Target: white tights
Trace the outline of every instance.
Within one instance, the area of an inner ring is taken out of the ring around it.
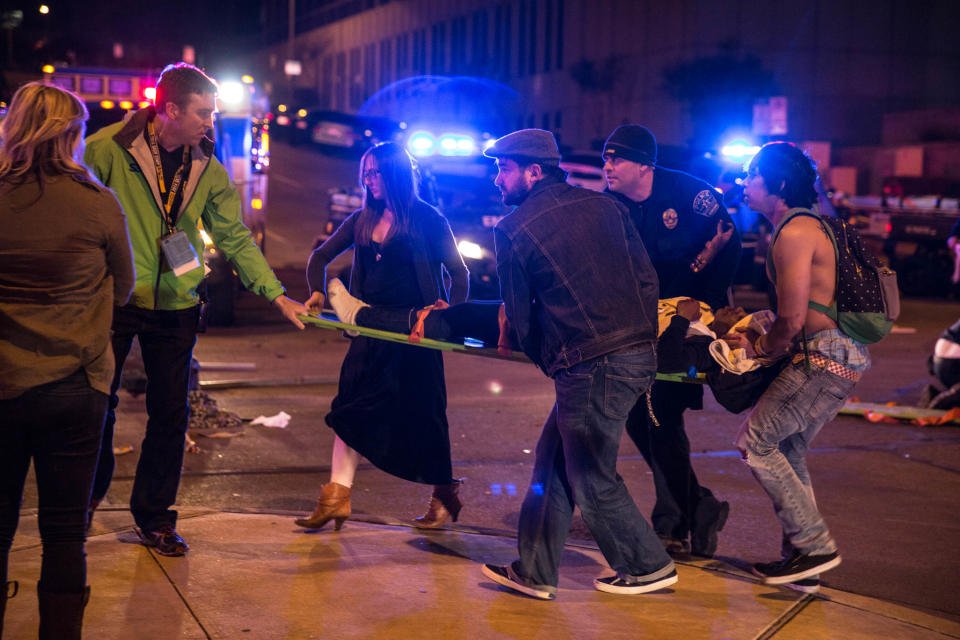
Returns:
[[[331,482],[339,484],[349,488],[352,487],[353,480],[361,457],[359,453],[350,447],[342,440],[337,436],[335,436],[331,464]]]

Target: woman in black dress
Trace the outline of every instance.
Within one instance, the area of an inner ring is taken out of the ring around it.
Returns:
[[[410,481],[435,485],[428,513],[414,521],[419,527],[439,528],[449,517],[456,521],[462,504],[458,495],[460,481],[453,479],[446,409],[446,393],[441,352],[355,336],[342,365],[338,393],[325,420],[335,433],[330,483],[323,486],[316,510],[308,517],[295,520],[297,525],[317,529],[333,519],[337,530],[350,514],[350,490],[361,455],[386,472]],[[315,312],[322,308],[326,266],[342,252],[354,246],[350,292],[365,301],[388,307],[423,307],[440,299],[455,303],[465,301],[468,291],[468,274],[445,217],[417,197],[413,160],[400,145],[385,142],[365,152],[360,164],[360,183],[364,190],[364,206],[353,214],[309,258],[307,274],[311,294],[306,306]],[[444,267],[451,281],[449,297],[443,283]]]

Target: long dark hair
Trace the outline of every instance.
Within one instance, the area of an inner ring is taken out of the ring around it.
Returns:
[[[750,162],[749,169],[762,176],[768,192],[782,198],[789,208],[811,208],[817,201],[817,193],[815,187],[817,176],[816,168],[812,160],[797,146],[789,142],[776,141],[765,144]]]
[[[355,233],[355,244],[369,245],[371,241],[373,230],[386,208],[390,209],[396,217],[387,237],[409,234],[411,229],[411,214],[414,203],[418,200],[416,182],[416,174],[412,158],[402,146],[391,142],[385,142],[368,149],[361,158],[359,173],[359,181],[364,193],[363,206],[358,218]],[[383,182],[383,198],[379,199],[372,197],[363,178],[367,157],[374,157]]]

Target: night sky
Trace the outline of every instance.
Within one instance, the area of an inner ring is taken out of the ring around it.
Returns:
[[[1,0],[0,5],[4,12],[17,8],[24,12],[23,23],[13,31],[14,67],[25,71],[37,69],[45,63],[70,63],[74,66],[98,66],[144,68],[157,68],[181,58],[184,45],[193,45],[197,55],[197,65],[216,67],[245,52],[263,46],[259,0],[227,0],[216,2],[201,0],[166,0],[150,2],[107,0],[49,0],[50,13],[44,16],[38,13],[39,0]],[[7,58],[6,33],[0,32],[3,42],[1,58],[5,68],[10,68]],[[123,59],[115,59],[113,53],[115,42],[123,45]]]

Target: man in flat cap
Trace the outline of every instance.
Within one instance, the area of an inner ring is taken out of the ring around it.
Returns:
[[[551,132],[526,128],[499,139],[485,154],[496,159],[499,172],[495,181],[506,203],[517,207],[494,228],[501,292],[514,341],[555,382],[556,402],[537,443],[534,472],[521,509],[518,536],[519,559],[507,566],[483,565],[483,573],[495,582],[532,597],[549,600],[556,596],[560,558],[576,504],[614,575],[595,579],[594,587],[609,593],[636,594],[661,589],[678,581],[675,566],[615,470],[619,446],[627,414],[651,383],[656,370],[657,278],[639,236],[624,207],[611,196],[566,184],[566,172],[559,168],[560,155]]]
[[[741,241],[717,191],[705,182],[689,174],[657,166],[657,141],[647,128],[637,125],[622,125],[607,138],[603,152],[604,170],[608,188],[628,209],[659,278],[659,298],[688,297],[705,302],[716,310],[729,304],[729,291],[740,257]],[[710,558],[716,550],[718,537],[729,512],[729,504],[716,499],[710,490],[699,484],[690,460],[690,445],[684,429],[683,410],[702,409],[703,387],[682,383],[659,381],[653,385],[650,406],[640,401],[629,414],[626,429],[653,472],[657,499],[650,519],[668,552],[676,558],[692,553]]]

